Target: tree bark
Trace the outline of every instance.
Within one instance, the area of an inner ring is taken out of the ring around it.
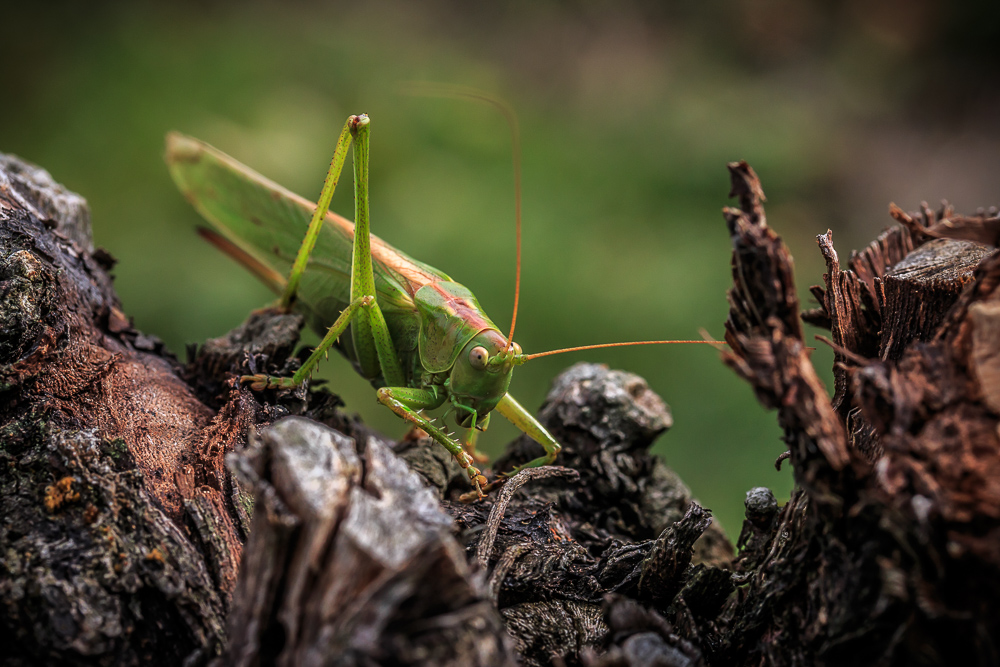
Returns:
[[[734,192],[741,194],[741,208],[726,211],[736,250],[726,362],[751,383],[765,404],[777,407],[799,488],[775,519],[770,534],[752,525],[753,547],[745,549],[742,561],[753,564],[749,586],[743,591],[721,655],[732,664],[998,664],[1000,628],[1000,449],[995,368],[999,352],[994,304],[1000,299],[1000,254],[972,241],[932,241],[921,230],[947,228],[949,208],[908,217],[913,224],[889,230],[840,270],[830,231],[817,238],[828,265],[825,287],[812,288],[822,307],[806,314],[807,320],[830,327],[836,354],[836,393],[832,402],[814,381],[796,318],[798,305],[790,278],[791,256],[764,220],[760,182],[745,163],[731,165]],[[997,217],[992,210],[978,215],[982,222]]]
[[[88,217],[81,199],[54,183],[45,171],[6,158],[0,165],[0,320],[0,378],[3,448],[0,452],[0,547],[0,596],[3,600],[2,646],[8,664],[120,664],[197,662],[218,653],[224,643],[227,606],[238,568],[242,539],[237,489],[222,462],[222,452],[244,434],[230,421],[213,415],[178,377],[179,364],[165,353],[160,342],[133,329],[111,287],[108,254],[90,251]]]
[[[314,390],[252,392],[235,381],[244,372],[289,375],[297,366],[298,316],[260,310],[226,337],[207,342],[183,365],[129,323],[110,285],[111,256],[91,247],[86,204],[35,168],[5,157],[0,163],[0,465],[0,640],[3,664],[173,664],[640,665],[997,664],[1000,629],[1000,360],[1000,260],[993,248],[964,239],[995,242],[996,212],[957,217],[951,211],[892,214],[901,222],[840,268],[830,232],[818,238],[828,269],[816,309],[800,314],[788,251],[766,222],[761,185],[747,164],[730,165],[738,207],[724,211],[734,246],[724,362],[745,379],[783,427],[798,488],[783,508],[766,488],[750,490],[737,552],[679,478],[647,449],[673,423],[668,408],[638,376],[580,363],[558,377],[538,416],[564,446],[556,467],[521,472],[485,502],[460,502],[468,487],[463,473],[442,448],[415,436],[395,444],[340,413],[336,395]],[[829,398],[811,363],[800,318],[830,328],[836,356],[835,395]],[[538,456],[538,446],[523,436],[494,467],[502,471]]]

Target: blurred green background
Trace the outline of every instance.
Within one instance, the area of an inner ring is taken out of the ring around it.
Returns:
[[[221,335],[271,298],[251,277],[195,236],[198,217],[174,190],[162,161],[164,133],[175,128],[208,141],[297,192],[316,198],[342,121],[353,112],[372,116],[371,201],[374,233],[468,285],[501,327],[510,319],[513,285],[513,192],[508,131],[496,111],[467,102],[401,96],[401,82],[446,82],[481,88],[507,100],[519,113],[523,137],[524,225],[523,287],[517,337],[527,352],[596,342],[723,335],[731,249],[719,208],[728,204],[726,162],[746,158],[761,177],[768,199],[769,221],[793,249],[803,303],[823,272],[813,237],[832,227],[842,259],[886,226],[889,200],[909,209],[946,196],[963,211],[998,203],[1000,131],[997,41],[1000,10],[997,2],[733,0],[727,2],[397,3],[364,3],[6,3],[0,52],[4,72],[0,148],[38,163],[91,202],[95,241],[121,260],[113,273],[125,308],[140,329],[159,336],[183,359],[186,344]],[[536,409],[556,372],[582,358],[641,373],[672,408],[676,425],[655,446],[736,537],[746,489],[765,484],[787,498],[791,471],[775,472],[772,462],[783,449],[775,421],[708,347],[670,347],[602,351],[541,359],[517,370],[511,392]],[[395,436],[405,430],[340,359],[331,359],[321,372],[353,410]],[[495,454],[514,433],[501,419],[483,441]],[[342,187],[333,208],[351,215],[351,187]],[[821,347],[813,355],[827,378],[832,355]]]

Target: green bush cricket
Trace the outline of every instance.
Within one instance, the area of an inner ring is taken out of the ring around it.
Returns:
[[[167,136],[166,157],[170,172],[185,197],[218,231],[199,230],[204,237],[242,264],[280,296],[279,308],[301,311],[310,326],[325,337],[291,379],[256,375],[241,378],[255,389],[296,387],[307,379],[334,344],[377,389],[378,401],[443,445],[465,469],[480,498],[488,488],[487,481],[475,464],[475,432],[485,430],[494,409],[542,446],[545,454],[511,471],[553,463],[560,449],[558,441],[507,392],[514,367],[534,358],[570,351],[627,345],[677,343],[704,343],[710,341],[649,341],[603,344],[526,355],[513,340],[519,291],[521,254],[519,147],[516,121],[508,107],[482,94],[464,92],[457,95],[489,101],[505,112],[514,140],[517,254],[517,273],[513,316],[509,334],[505,337],[480,307],[473,293],[441,271],[405,255],[369,232],[368,195],[369,118],[365,114],[349,116],[340,135],[318,203],[313,203],[289,191],[205,143],[174,132]],[[355,224],[327,210],[352,143],[354,152]],[[445,406],[458,425],[469,430],[464,445],[424,412]]]

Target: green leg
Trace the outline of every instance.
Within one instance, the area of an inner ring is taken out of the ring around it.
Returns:
[[[430,390],[401,387],[382,387],[377,392],[379,402],[388,407],[401,418],[414,424],[426,432],[449,451],[466,471],[479,496],[484,498],[483,488],[487,483],[486,479],[475,466],[475,462],[459,442],[454,439],[454,434],[447,434],[435,425],[432,420],[423,414],[421,410],[438,408],[444,401],[444,395],[440,392]]]
[[[381,374],[388,386],[403,386],[407,383],[390,336],[386,322],[377,302],[371,256],[369,222],[368,171],[369,139],[369,118],[363,114],[349,118],[350,132],[355,139],[354,156],[355,180],[355,234],[353,250],[351,288],[351,301],[368,295],[374,298],[367,310],[368,318],[358,318],[352,331],[358,362],[366,377],[372,378]]]
[[[340,136],[317,207],[294,263],[280,304],[286,308],[291,304],[326,215],[352,141],[354,145],[356,220],[352,262],[351,303],[341,314],[309,358],[292,378],[274,378],[264,375],[244,376],[240,381],[249,382],[256,391],[271,387],[296,387],[309,377],[318,363],[349,324],[353,325],[353,338],[359,364],[366,377],[372,378],[381,375],[388,385],[405,385],[405,377],[389,333],[386,321],[377,303],[372,263],[369,225],[368,184],[369,118],[364,114],[349,117]],[[360,307],[364,315],[354,317]]]
[[[299,283],[308,263],[308,259],[314,247],[341,174],[352,139],[351,125],[353,116],[346,122],[339,138],[317,206],[297,255],[280,301],[280,307],[287,311],[294,301]]]
[[[495,409],[519,429],[541,445],[545,450],[545,455],[520,466],[515,467],[510,473],[505,473],[509,476],[515,474],[524,468],[535,467],[552,464],[561,449],[560,445],[546,429],[508,393],[501,400]]]

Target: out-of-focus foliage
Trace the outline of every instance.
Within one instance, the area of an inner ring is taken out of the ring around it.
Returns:
[[[814,235],[833,227],[841,253],[868,241],[889,221],[884,212],[890,199],[906,208],[947,196],[962,210],[998,203],[1000,176],[996,37],[1000,16],[996,3],[912,0],[883,3],[784,0],[660,3],[395,3],[378,1],[337,6],[326,3],[23,3],[5,9],[0,147],[43,165],[92,204],[96,242],[118,257],[117,289],[139,328],[161,337],[183,358],[185,345],[222,334],[271,297],[249,276],[194,235],[198,218],[175,191],[161,161],[163,133],[174,128],[204,139],[306,196],[316,197],[342,120],[352,112],[372,115],[372,229],[399,248],[440,268],[471,288],[497,323],[509,322],[513,284],[513,205],[508,132],[494,110],[464,102],[400,96],[400,83],[423,80],[467,85],[493,92],[519,110],[524,146],[524,271],[518,339],[527,352],[594,342],[723,334],[730,244],[718,209],[727,203],[726,161],[746,158],[760,175],[769,198],[769,219],[797,256],[800,288],[822,281]],[[671,404],[677,425],[656,446],[733,534],[739,529],[743,490],[761,484],[787,495],[792,475],[773,471],[772,461],[783,450],[776,425],[708,347],[646,347],[590,353],[585,358],[638,372]],[[322,373],[349,406],[393,434],[403,429],[343,362],[331,360]],[[538,406],[554,373],[584,355],[540,359],[517,371],[511,391],[528,406]],[[496,421],[486,445],[496,452],[514,431]],[[341,187],[333,208],[351,215],[351,187]],[[816,365],[828,368],[832,355],[820,348]]]

